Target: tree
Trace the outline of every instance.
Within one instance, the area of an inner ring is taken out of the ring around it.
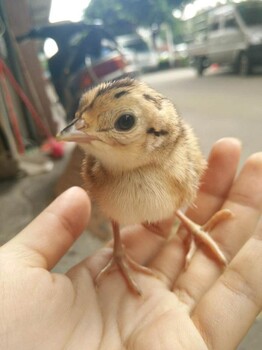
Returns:
[[[142,26],[151,27],[152,25],[159,26],[163,23],[174,24],[174,19],[172,15],[172,10],[182,4],[183,0],[110,0],[112,1],[104,0],[92,0],[85,12],[85,19],[92,21],[100,18],[106,26],[115,34],[124,34],[129,31],[138,26]]]

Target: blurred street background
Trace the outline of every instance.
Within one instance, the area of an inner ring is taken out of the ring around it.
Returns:
[[[82,152],[73,145],[60,144],[56,141],[55,134],[73,118],[82,92],[98,83],[127,76],[135,77],[144,81],[173,101],[179,113],[195,130],[204,153],[207,156],[214,142],[223,137],[235,137],[241,140],[243,149],[241,165],[251,153],[262,151],[262,1],[205,1],[161,0],[153,2],[149,0],[81,0],[62,2],[58,0],[0,0],[0,239],[1,245],[8,241],[33,219],[61,192],[72,185],[83,185],[79,174],[82,158]],[[91,220],[84,233],[55,268],[55,272],[64,272],[103,245],[111,236],[107,220],[94,207]],[[259,317],[238,350],[262,350],[262,321]]]

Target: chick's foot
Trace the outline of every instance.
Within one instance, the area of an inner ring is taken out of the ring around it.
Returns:
[[[115,222],[112,222],[113,231],[114,235],[114,242],[113,255],[107,264],[100,272],[95,279],[95,283],[97,287],[98,287],[102,279],[106,277],[112,270],[116,266],[119,270],[125,279],[127,284],[131,291],[138,295],[142,295],[142,292],[139,286],[133,277],[131,270],[132,270],[149,275],[154,276],[154,274],[152,270],[135,262],[132,258],[128,256],[121,242],[119,229],[119,225]]]
[[[197,248],[196,241],[203,242],[210,250],[219,262],[220,262],[224,265],[227,265],[227,260],[224,254],[221,250],[218,245],[214,240],[209,234],[209,233],[216,225],[222,221],[226,220],[233,217],[233,215],[231,211],[227,209],[222,209],[213,215],[207,223],[202,226],[198,225],[191,220],[184,214],[180,211],[175,212],[178,218],[179,218],[182,224],[191,234],[190,239],[190,244],[188,252],[186,256],[185,264],[185,268],[187,268],[192,259],[193,256]]]

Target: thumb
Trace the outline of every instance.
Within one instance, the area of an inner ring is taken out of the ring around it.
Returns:
[[[72,187],[57,198],[35,219],[23,230],[15,237],[1,248],[6,253],[13,255],[14,254],[16,258],[30,266],[41,267],[45,268],[49,270],[53,268],[83,231],[90,216],[91,207],[89,199],[85,191],[78,187]]]

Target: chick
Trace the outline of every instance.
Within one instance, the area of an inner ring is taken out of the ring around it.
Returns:
[[[86,154],[83,164],[82,173],[86,189],[90,195],[98,204],[104,214],[111,220],[114,237],[113,257],[97,277],[97,282],[107,274],[113,265],[117,265],[131,289],[141,295],[141,290],[132,276],[130,269],[150,274],[150,270],[138,264],[127,255],[121,242],[119,225],[142,223],[147,226],[168,218],[176,212],[179,218],[192,235],[191,244],[186,260],[186,265],[190,262],[195,250],[195,238],[202,241],[209,247],[220,262],[226,265],[226,259],[216,243],[204,229],[211,229],[216,223],[231,215],[226,211],[219,211],[209,223],[201,227],[192,222],[178,209],[191,204],[196,196],[200,179],[206,167],[206,163],[199,148],[198,142],[192,130],[179,116],[172,102],[142,82],[134,79],[127,78],[102,84],[88,91],[82,96],[75,119],[59,134],[59,138],[68,141],[75,141],[83,148]]]

